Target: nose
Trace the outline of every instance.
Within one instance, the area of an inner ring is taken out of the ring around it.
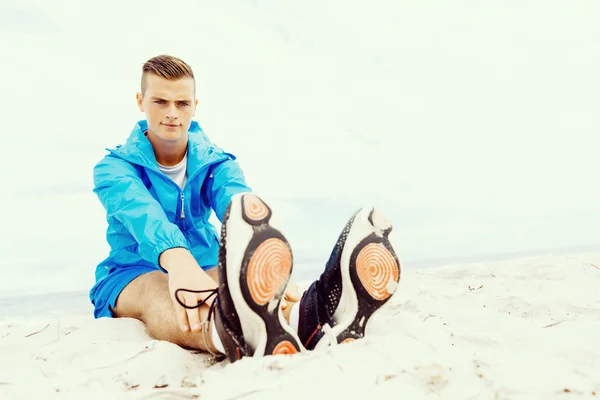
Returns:
[[[176,119],[178,118],[177,113],[177,109],[175,105],[170,105],[168,110],[167,111],[167,118],[170,119]]]

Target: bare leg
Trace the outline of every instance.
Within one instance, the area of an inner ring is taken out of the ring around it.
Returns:
[[[171,342],[185,348],[198,349],[204,351],[208,351],[204,342],[202,333],[188,332],[181,331],[175,317],[174,307],[169,293],[168,282],[168,275],[160,271],[156,271],[141,275],[126,286],[119,296],[113,311],[116,318],[133,318],[144,322],[151,336],[157,339]],[[288,324],[291,310],[297,301],[294,295],[286,300],[287,307],[283,308],[282,312]],[[212,352],[217,352],[212,341],[212,322],[206,338]],[[203,304],[200,308],[200,317],[202,321],[208,317],[209,307]],[[214,267],[206,272],[214,280],[218,283],[218,268]]]
[[[171,342],[186,348],[208,351],[204,342],[203,333],[184,332],[180,329],[175,316],[174,306],[170,296],[168,285],[168,275],[160,271],[155,271],[139,276],[126,286],[119,296],[113,310],[116,317],[125,317],[138,319],[144,322],[151,336],[157,339]],[[204,305],[199,308],[201,321],[206,320],[209,312],[209,307]],[[216,352],[212,340],[212,323],[206,338],[212,352]],[[206,272],[217,282],[218,277],[217,268],[212,268]]]

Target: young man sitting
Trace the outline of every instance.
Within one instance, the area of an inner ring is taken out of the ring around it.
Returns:
[[[228,357],[231,362],[246,356],[289,354],[362,338],[370,318],[389,300],[397,288],[400,277],[400,264],[388,238],[392,226],[376,209],[364,208],[352,215],[335,245],[322,275],[300,296],[290,278],[293,266],[292,250],[276,221],[276,214],[263,199],[252,192],[235,157],[210,142],[198,124],[192,120],[197,106],[194,75],[190,66],[180,59],[170,56],[157,56],[147,61],[142,68],[141,92],[137,94],[137,105],[147,118],[138,122],[124,145],[111,150],[94,168],[94,191],[105,208],[108,225],[107,236],[111,254],[96,267],[96,282],[90,293],[95,317],[127,317],[141,320],[154,338]],[[208,220],[213,210],[222,223],[220,235]]]

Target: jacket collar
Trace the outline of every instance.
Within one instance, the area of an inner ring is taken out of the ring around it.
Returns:
[[[141,120],[136,123],[133,129],[125,144],[114,149],[108,149],[112,153],[142,166],[158,171],[158,166],[152,145],[144,133],[147,131],[148,125],[146,120]],[[192,121],[188,133],[188,177],[204,166],[227,156],[220,148],[212,144],[196,121]]]

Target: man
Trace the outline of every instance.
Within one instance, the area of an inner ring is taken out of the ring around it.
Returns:
[[[300,297],[290,280],[293,264],[291,248],[275,221],[276,216],[264,200],[252,193],[234,156],[211,143],[197,123],[192,121],[197,106],[194,73],[182,59],[163,55],[147,60],[142,69],[141,93],[137,93],[137,105],[147,118],[137,123],[125,144],[112,149],[94,168],[94,190],[107,212],[107,238],[111,254],[96,268],[96,283],[90,292],[95,317],[129,317],[143,321],[152,337],[182,346],[225,356],[232,362],[243,357],[294,353],[362,338],[370,317],[395,293],[400,277],[400,264],[387,238],[393,226],[374,209],[362,209],[353,215],[341,234],[321,277]],[[213,210],[222,223],[221,236],[208,221]]]

